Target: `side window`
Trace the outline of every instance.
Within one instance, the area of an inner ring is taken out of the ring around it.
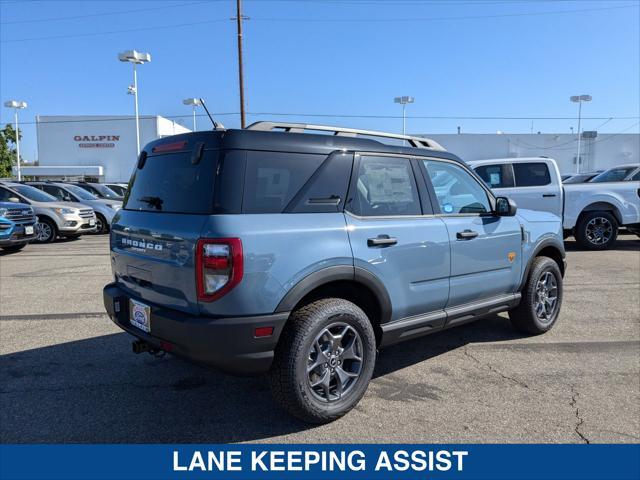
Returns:
[[[360,158],[352,203],[348,208],[356,215],[366,216],[422,215],[416,183],[409,160],[404,158],[365,156]]]
[[[640,171],[639,171],[635,173],[631,178],[632,181],[639,181],[640,179]]]
[[[43,190],[47,193],[55,197],[59,200],[64,200],[65,198],[65,192],[60,188],[56,186],[50,185],[42,185],[41,188]]]
[[[0,188],[0,201],[5,202],[9,202],[9,198],[15,197],[17,198],[18,196],[12,192],[3,188]]]
[[[490,188],[509,188],[514,186],[512,176],[508,170],[511,167],[504,165],[484,165],[480,166],[475,169],[476,172]]]
[[[247,152],[245,184],[242,209],[243,213],[281,213],[294,196],[308,180],[326,157],[322,155],[315,155],[293,154],[270,152]]]
[[[287,210],[296,213],[325,213],[342,211],[346,198],[353,162],[353,153],[334,153],[327,158],[296,196]]]
[[[513,167],[516,186],[520,187],[539,186],[547,185],[551,183],[551,179],[548,167],[546,163],[540,162],[538,163],[513,163]]]
[[[442,214],[450,214],[489,213],[491,208],[487,192],[473,176],[462,167],[452,163],[428,160],[423,160],[424,164],[434,189]]]

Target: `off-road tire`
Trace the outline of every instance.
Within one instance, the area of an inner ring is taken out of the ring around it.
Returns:
[[[590,250],[605,250],[610,248],[616,241],[618,233],[618,223],[615,217],[611,213],[604,211],[594,211],[590,212],[587,212],[580,216],[575,229],[575,237],[578,244],[583,248]],[[588,232],[589,224],[593,219],[597,220],[600,219],[609,223],[612,227],[612,231],[607,241],[600,243],[595,243],[589,240]]]
[[[522,292],[522,297],[519,305],[515,308],[509,311],[509,317],[515,328],[525,333],[535,335],[541,334],[549,330],[554,326],[558,319],[562,304],[563,292],[562,275],[560,269],[555,261],[548,257],[542,256],[535,258],[531,266],[525,286]],[[548,320],[542,320],[536,312],[536,304],[538,297],[537,286],[542,277],[549,272],[554,276],[557,283],[557,304],[551,316]]]
[[[346,414],[360,401],[367,388],[373,373],[376,357],[376,343],[374,330],[366,314],[356,305],[343,299],[335,298],[328,298],[315,301],[298,309],[292,313],[282,334],[275,352],[275,357],[270,373],[271,390],[275,399],[286,411],[305,422],[319,424],[331,422]],[[308,380],[307,366],[309,359],[309,352],[317,336],[327,327],[337,321],[347,324],[359,334],[362,348],[362,359],[360,373],[353,386],[343,397],[329,402],[320,400],[314,395]]]

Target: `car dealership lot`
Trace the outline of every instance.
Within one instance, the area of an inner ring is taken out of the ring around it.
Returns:
[[[572,238],[567,242],[569,269],[565,281],[565,300],[559,323],[549,334],[527,338],[517,333],[502,315],[382,350],[369,391],[353,412],[331,424],[315,428],[296,421],[280,410],[271,399],[265,378],[234,378],[167,356],[160,358],[130,353],[131,337],[115,327],[103,312],[101,287],[111,279],[107,236],[86,236],[78,240],[27,246],[20,254],[0,255],[0,441],[5,442],[186,442],[219,443],[240,441],[293,442],[633,442],[640,440],[640,268],[640,242],[635,236],[623,235],[612,251],[578,252]]]

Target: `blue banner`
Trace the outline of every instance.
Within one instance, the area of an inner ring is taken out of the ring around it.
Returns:
[[[422,445],[418,444],[316,445],[0,445],[0,480],[21,479],[204,479],[248,480],[255,479],[291,480],[350,479],[356,480],[471,479],[557,479],[596,480],[607,479],[640,479],[640,445]]]

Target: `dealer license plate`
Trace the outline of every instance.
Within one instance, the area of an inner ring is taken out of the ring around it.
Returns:
[[[90,219],[89,221],[89,225],[92,227],[95,226],[95,219]]]
[[[136,327],[148,333],[150,332],[150,306],[144,304],[140,302],[134,300],[130,300],[130,323]]]
[[[25,226],[25,234],[28,235],[33,235],[34,231],[34,227],[32,226]]]

